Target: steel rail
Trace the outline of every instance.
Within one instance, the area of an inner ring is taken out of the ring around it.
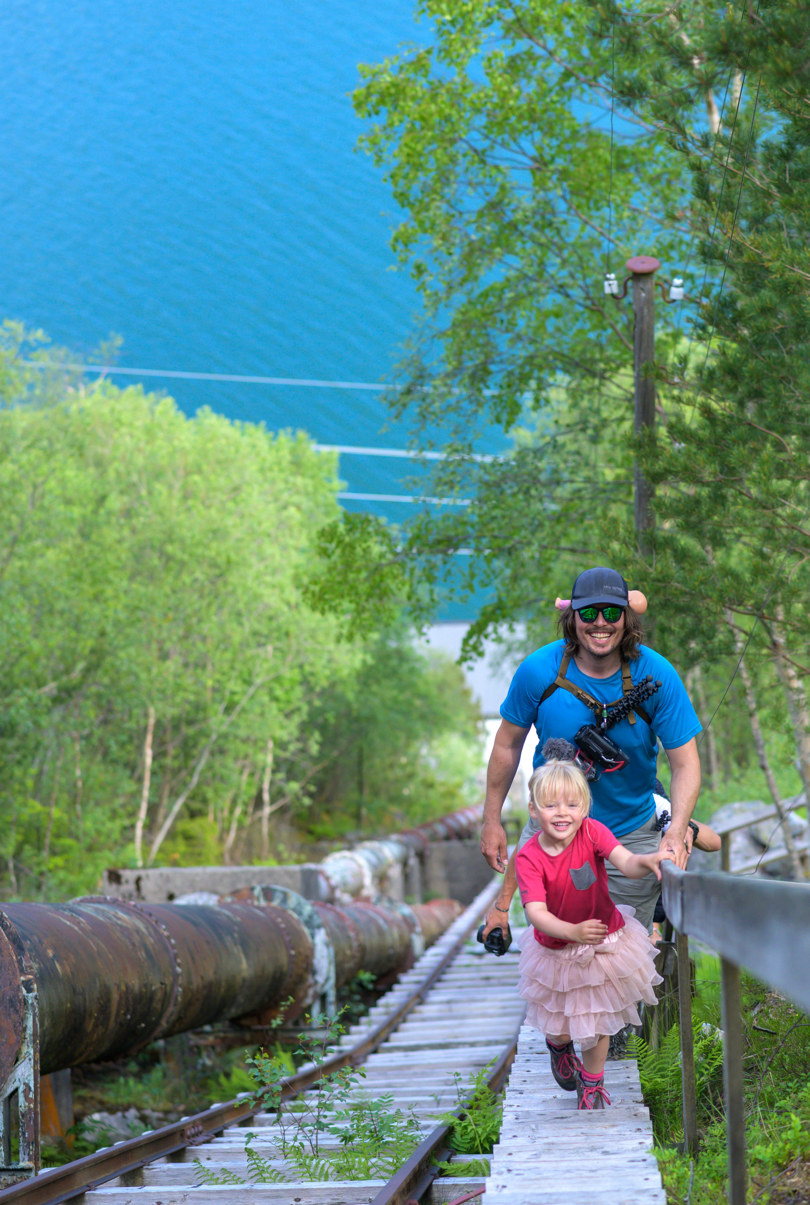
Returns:
[[[438,1163],[450,1157],[453,1151],[446,1143],[454,1121],[450,1121],[435,1128],[422,1142],[399,1171],[388,1182],[373,1199],[370,1205],[403,1205],[414,1200],[419,1201],[428,1191],[439,1173]],[[503,1087],[516,1054],[520,1025],[494,1064],[486,1081],[495,1094]],[[463,1101],[448,1113],[457,1121],[466,1114],[467,1102]]]
[[[230,1127],[247,1121],[265,1108],[248,1098],[215,1105],[202,1112],[134,1138],[120,1142],[58,1168],[53,1168],[0,1190],[0,1205],[23,1201],[27,1205],[57,1205],[119,1176],[131,1173],[159,1158],[171,1155],[198,1144]],[[287,1101],[325,1076],[343,1067],[359,1065],[379,1046],[420,1002],[453,960],[478,923],[489,902],[485,900],[482,906],[462,928],[454,942],[428,975],[412,990],[394,1012],[377,1024],[362,1040],[346,1050],[332,1055],[321,1063],[284,1079],[281,1100]],[[494,900],[501,883],[494,880],[490,894]]]

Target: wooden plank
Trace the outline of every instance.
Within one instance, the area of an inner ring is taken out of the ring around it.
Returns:
[[[329,1182],[285,1183],[274,1185],[251,1185],[187,1187],[168,1187],[159,1193],[159,1205],[236,1205],[273,1205],[277,1202],[289,1205],[293,1201],[302,1205],[369,1205],[385,1183],[382,1179],[358,1182],[333,1181]],[[79,1205],[124,1205],[158,1205],[154,1189],[101,1188],[73,1199]]]
[[[524,1025],[521,1033],[516,1058],[506,1090],[501,1135],[491,1157],[491,1169],[485,1183],[484,1205],[577,1205],[582,1201],[607,1200],[612,1205],[665,1205],[666,1199],[654,1153],[649,1113],[643,1102],[636,1063],[631,1060],[607,1061],[604,1084],[614,1103],[601,1111],[578,1111],[575,1093],[563,1092],[552,1078],[548,1054],[542,1035]]]

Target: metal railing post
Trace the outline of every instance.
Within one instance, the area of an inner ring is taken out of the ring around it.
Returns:
[[[727,1135],[729,1179],[728,1199],[731,1205],[745,1205],[747,1180],[743,1088],[743,1037],[740,974],[739,967],[721,957],[722,1007],[722,1016],[724,1035],[724,1089]]]
[[[696,1155],[698,1150],[696,1087],[693,1028],[692,1023],[692,989],[688,939],[685,934],[678,932],[676,938],[676,946],[678,962],[678,986],[680,1038],[682,1062],[682,1105],[684,1128],[684,1150],[692,1156]]]

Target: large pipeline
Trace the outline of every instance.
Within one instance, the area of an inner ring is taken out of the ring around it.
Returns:
[[[320,870],[332,893],[331,899],[341,902],[351,898],[369,898],[375,894],[393,867],[405,865],[412,857],[423,853],[431,841],[442,841],[469,837],[476,832],[481,820],[481,808],[470,807],[380,840],[363,842],[347,850],[342,850],[326,856],[320,864]]]
[[[231,898],[187,898],[185,903],[148,903],[104,896],[76,900],[64,905],[9,904],[0,910],[0,1182],[39,1169],[39,1076],[87,1063],[131,1056],[156,1039],[226,1021],[244,1028],[247,1041],[251,1029],[262,1030],[279,1019],[294,1020],[312,1004],[312,1011],[334,1012],[336,991],[364,970],[383,983],[402,971],[453,922],[462,906],[449,899],[411,907],[378,895],[405,867],[414,864],[432,841],[469,837],[480,819],[480,808],[470,808],[399,834],[331,855],[319,866],[309,867],[320,886],[311,900],[285,886],[266,884],[234,892]],[[11,1163],[11,1105],[17,1099],[19,1161]]]
[[[410,907],[390,899],[372,903],[392,869],[425,852],[430,842],[468,837],[480,820],[480,808],[468,808],[408,830],[329,855],[317,868],[332,903],[305,899],[289,889],[273,886],[246,888],[221,901],[212,896],[180,904],[131,902],[106,896],[82,899],[61,905],[13,903],[0,910],[0,1093],[19,1057],[26,1029],[25,1011],[34,992],[39,1022],[39,1063],[43,1074],[88,1062],[127,1056],[156,1039],[222,1021],[265,1027],[281,1014],[293,1019],[316,1000],[328,1010],[334,1007],[335,991],[364,970],[383,980],[400,972],[453,921],[459,907],[449,900]]]
[[[44,1074],[86,1063],[132,1055],[156,1039],[219,1022],[234,1021],[245,1026],[266,1026],[282,1014],[293,1018],[320,997],[326,998],[362,970],[381,978],[397,974],[412,964],[416,942],[429,945],[461,910],[453,900],[412,907],[388,903],[336,906],[308,902],[289,893],[265,888],[253,903],[223,902],[217,905],[145,905],[104,898],[80,899],[64,905],[8,904],[0,914],[0,1087],[20,1056],[24,1033],[24,980],[33,978],[38,999],[40,1072]]]

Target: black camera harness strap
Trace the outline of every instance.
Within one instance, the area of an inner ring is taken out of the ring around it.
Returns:
[[[601,727],[608,727],[610,710],[622,704],[624,699],[634,691],[638,692],[632,681],[629,663],[623,659],[621,664],[623,696],[610,703],[603,703],[596,699],[581,688],[567,679],[567,672],[572,656],[571,650],[566,649],[563,654],[556,678],[546,689],[539,700],[540,706],[559,687],[566,689],[594,712]],[[639,703],[634,701],[632,707],[626,712],[630,725],[635,724],[636,712],[648,725],[652,726],[649,715]],[[659,683],[651,689],[647,689],[647,694],[653,693]]]

